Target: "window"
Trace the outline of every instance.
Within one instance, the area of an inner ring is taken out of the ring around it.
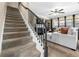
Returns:
[[[58,27],[58,19],[53,19],[53,23],[52,21],[53,25],[53,27],[56,28]]]
[[[78,27],[79,29],[79,15],[75,15],[75,27]]]
[[[73,16],[67,16],[66,19],[66,26],[69,27],[73,27]]]
[[[51,29],[51,20],[46,20],[46,22],[47,30]]]
[[[62,18],[59,18],[59,22],[60,26],[59,24],[60,27],[64,27],[65,23],[64,25],[65,22],[64,17],[60,17]]]

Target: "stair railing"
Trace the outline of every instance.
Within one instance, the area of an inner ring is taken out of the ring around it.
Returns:
[[[25,6],[20,2],[18,4],[19,7],[20,5],[26,9],[35,17],[37,18],[33,20],[37,21],[35,22],[35,26],[34,27],[32,26],[34,30],[37,34],[39,38],[36,40],[39,40],[39,44],[40,42],[42,47],[43,45],[44,53],[44,57],[48,57],[48,52],[47,39],[47,31],[46,22],[43,22],[43,19],[39,18],[34,12],[27,7]],[[30,24],[33,23],[33,21],[29,24],[33,25],[34,24]]]

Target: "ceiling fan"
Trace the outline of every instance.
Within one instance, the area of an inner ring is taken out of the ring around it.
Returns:
[[[53,12],[48,15],[50,15],[54,13],[64,13],[63,10],[65,9],[59,9],[61,10],[55,9],[55,10],[50,12]]]

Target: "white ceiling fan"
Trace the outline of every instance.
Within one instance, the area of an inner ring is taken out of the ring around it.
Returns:
[[[55,9],[54,11],[50,11],[51,13],[47,15],[50,15],[54,13],[64,13],[63,10],[65,9],[59,9],[61,10]]]

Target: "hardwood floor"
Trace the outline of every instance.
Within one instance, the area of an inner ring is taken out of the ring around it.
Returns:
[[[79,57],[79,48],[77,48],[77,50],[75,51],[65,47],[61,46],[57,44],[48,42],[48,53],[49,57]],[[78,47],[79,47],[79,40],[78,42]]]
[[[77,50],[79,50],[79,41],[78,39]]]

